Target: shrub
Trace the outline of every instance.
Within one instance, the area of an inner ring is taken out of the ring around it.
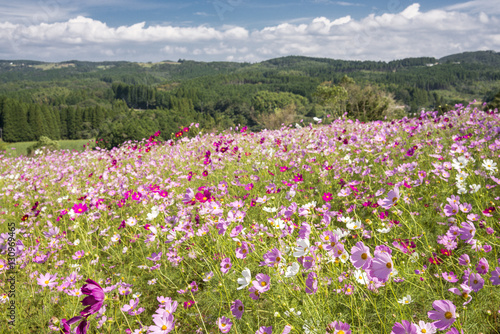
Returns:
[[[52,150],[58,150],[59,148],[59,143],[45,136],[41,136],[38,142],[27,148],[27,154],[30,155],[39,149]]]

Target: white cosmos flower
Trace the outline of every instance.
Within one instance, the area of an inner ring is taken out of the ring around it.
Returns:
[[[147,216],[147,220],[151,221],[156,218],[159,214],[159,208],[157,206],[153,206],[152,208],[152,212],[148,213]]]
[[[299,264],[296,262],[295,262],[291,264],[293,265],[288,266],[285,272],[285,277],[292,277],[296,275],[299,272],[300,268]]]
[[[277,208],[263,207],[262,210],[266,212],[273,213],[277,211]]]
[[[80,244],[80,240],[78,239],[76,239],[73,243],[74,246],[76,246]]]
[[[341,259],[339,260],[343,263],[346,263],[348,261],[349,257],[349,254],[345,250],[344,248],[344,252],[341,254],[339,258]]]
[[[497,166],[496,168],[497,163],[490,159],[487,159],[483,161],[482,166],[487,170],[491,172],[496,172],[497,170]]]
[[[297,247],[293,248],[295,249],[295,252],[293,254],[294,257],[301,257],[307,255],[309,251],[309,248],[310,244],[308,239],[299,239],[297,242]]]
[[[237,279],[238,284],[240,284],[240,286],[236,289],[239,290],[240,290],[246,287],[250,284],[251,280],[251,273],[249,269],[247,268],[246,268],[242,271],[242,275],[243,277]]]
[[[278,218],[276,218],[273,223],[272,221],[271,223],[275,229],[283,229],[286,225],[286,224],[282,219]]]
[[[470,189],[470,193],[476,193],[481,187],[481,185],[475,184],[469,186],[471,190]]]
[[[346,227],[351,230],[356,230],[360,228],[361,226],[361,222],[359,221],[352,221],[348,223],[347,222]]]
[[[388,227],[384,227],[386,228],[378,229],[376,230],[377,232],[382,233],[387,233],[391,231],[392,230]]]
[[[353,276],[359,284],[365,285],[369,283],[369,280],[367,275],[366,272],[363,271],[359,269],[357,269],[356,271],[355,269]]]
[[[338,228],[334,230],[333,229],[333,233],[337,235],[339,238],[340,239],[341,239],[349,235],[349,232],[341,230],[342,229]]]
[[[403,298],[398,300],[398,303],[403,304],[408,304],[412,302],[412,297],[409,295],[408,295],[404,297]]]

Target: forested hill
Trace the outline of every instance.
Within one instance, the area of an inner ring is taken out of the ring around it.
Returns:
[[[53,63],[25,60],[0,60],[0,125],[5,142],[33,140],[44,134],[54,139],[82,139],[95,137],[105,139],[111,147],[127,139],[140,139],[160,129],[165,140],[182,127],[196,122],[205,130],[219,130],[240,124],[253,130],[274,127],[286,122],[347,112],[349,117],[366,121],[388,117],[401,117],[409,112],[416,112],[423,108],[441,110],[474,100],[490,102],[489,107],[495,107],[500,100],[500,52],[480,51],[452,55],[438,59],[431,57],[410,58],[388,62],[374,61],[348,61],[297,56],[291,56],[267,60],[259,63],[201,62],[180,59],[155,63],[70,61]]]

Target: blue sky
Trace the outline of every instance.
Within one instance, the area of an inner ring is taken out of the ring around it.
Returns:
[[[458,52],[490,49],[500,51],[500,0],[479,0],[463,1],[449,0],[437,1],[421,0],[417,2],[405,0],[345,1],[321,0],[266,1],[258,0],[163,1],[155,0],[91,0],[83,1],[61,0],[22,0],[10,1],[0,0],[0,44],[0,59],[31,59],[48,61],[79,60],[116,60],[147,61],[176,60],[180,58],[208,61],[245,61],[254,62],[287,55],[299,55],[346,59],[371,60],[388,60],[420,56],[442,56]]]

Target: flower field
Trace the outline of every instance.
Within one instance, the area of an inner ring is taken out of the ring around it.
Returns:
[[[424,112],[419,117],[383,122],[363,123],[346,119],[324,119],[308,125],[286,126],[277,131],[247,132],[246,128],[229,130],[219,134],[200,134],[195,124],[180,130],[172,141],[156,142],[158,133],[139,143],[128,143],[110,151],[97,148],[78,152],[62,151],[44,152],[32,157],[0,157],[0,294],[1,332],[24,333],[340,333],[500,333],[500,177],[497,166],[500,155],[500,118],[497,112],[486,112],[459,105],[450,113]],[[8,311],[15,301],[15,313]]]

